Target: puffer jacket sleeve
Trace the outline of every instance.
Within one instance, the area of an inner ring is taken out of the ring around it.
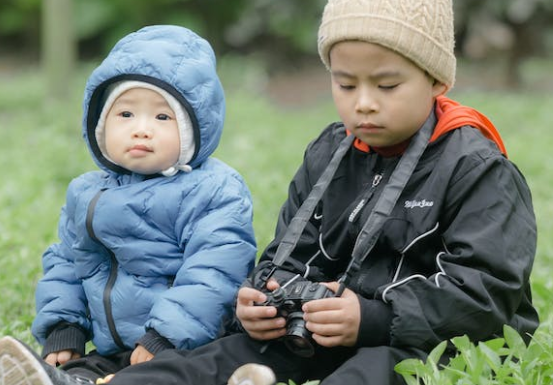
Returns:
[[[183,263],[174,280],[173,287],[163,293],[151,309],[149,321],[145,325],[147,329],[153,329],[162,336],[166,338],[178,349],[191,349],[211,341],[223,334],[225,325],[232,321],[233,304],[237,290],[253,267],[256,255],[256,247],[252,223],[252,204],[250,194],[241,178],[237,175],[227,174],[222,178],[208,174],[196,188],[202,193],[189,194],[189,199],[181,203],[181,212],[189,211],[193,206],[195,214],[193,219],[182,217],[182,221],[192,222],[182,224],[183,232],[181,239],[183,250]]]
[[[62,208],[58,225],[58,231],[60,242],[50,246],[43,255],[42,259],[44,275],[37,284],[35,296],[37,313],[32,326],[32,333],[40,344],[44,345],[49,334],[60,324],[67,324],[74,325],[86,335],[87,339],[91,327],[87,312],[87,302],[81,282],[76,276],[74,258],[71,247],[75,240],[74,214],[75,210],[75,199],[77,192],[76,181],[72,181],[67,191],[66,205]]]
[[[441,341],[464,333],[475,341],[501,334],[503,324],[509,324],[522,332],[531,332],[537,327],[537,317],[529,302],[529,278],[536,249],[536,224],[532,206],[530,192],[524,178],[512,163],[498,155],[485,158],[474,156],[458,165],[456,176],[450,183],[442,220],[444,251],[436,255],[437,273],[429,277],[413,276],[384,288],[381,293],[384,301],[392,305],[394,314],[392,324],[391,345],[415,346],[430,349]],[[520,317],[525,312],[528,317]]]

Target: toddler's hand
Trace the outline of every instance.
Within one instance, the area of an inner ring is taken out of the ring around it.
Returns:
[[[154,356],[152,353],[150,353],[147,349],[140,345],[138,345],[134,350],[131,355],[130,361],[131,365],[132,365],[144,362],[151,360]]]
[[[63,351],[55,352],[51,353],[46,356],[45,361],[48,364],[54,367],[64,364],[72,360],[77,359],[81,357],[81,355],[70,350],[61,350]]]

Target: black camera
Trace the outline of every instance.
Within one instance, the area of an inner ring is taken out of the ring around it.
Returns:
[[[306,329],[303,317],[302,305],[307,302],[319,299],[333,297],[335,296],[333,292],[323,285],[303,279],[291,281],[285,285],[271,292],[266,292],[267,298],[265,302],[257,304],[259,306],[273,306],[277,308],[277,315],[286,318],[286,334],[282,339],[285,345],[294,353],[303,357],[311,357],[314,353],[314,341],[312,340],[311,333]]]

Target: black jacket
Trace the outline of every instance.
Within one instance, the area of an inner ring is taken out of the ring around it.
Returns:
[[[532,306],[529,279],[536,249],[536,226],[530,192],[523,176],[512,162],[502,155],[495,144],[473,127],[467,126],[451,131],[429,144],[387,221],[375,246],[347,287],[359,294],[361,306],[361,324],[357,346],[410,346],[428,350],[444,340],[465,334],[474,340],[484,340],[502,334],[503,324],[509,324],[523,335],[534,332],[539,323],[537,313]],[[286,266],[289,271],[305,273],[305,265],[310,259],[309,279],[315,281],[333,281],[338,279],[348,264],[355,239],[400,157],[384,158],[374,152],[364,152],[352,147],[346,154]],[[266,269],[290,221],[329,162],[338,145],[346,134],[342,124],[336,123],[326,128],[307,148],[303,163],[290,184],[288,198],[281,210],[275,237],[263,253],[254,276]],[[359,204],[364,197],[367,204]]]

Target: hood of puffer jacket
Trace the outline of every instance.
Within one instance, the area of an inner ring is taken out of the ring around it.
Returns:
[[[208,42],[193,32],[183,27],[166,25],[145,27],[122,38],[114,47],[102,63],[93,71],[86,84],[83,105],[83,136],[96,164],[105,171],[129,175],[130,171],[113,163],[102,154],[96,139],[95,131],[106,97],[106,92],[112,84],[127,80],[136,80],[150,83],[166,91],[180,102],[189,116],[193,127],[195,146],[194,155],[188,164],[193,168],[205,161],[216,149],[222,134],[225,115],[225,101],[224,92],[216,71],[216,59],[212,48]]]

